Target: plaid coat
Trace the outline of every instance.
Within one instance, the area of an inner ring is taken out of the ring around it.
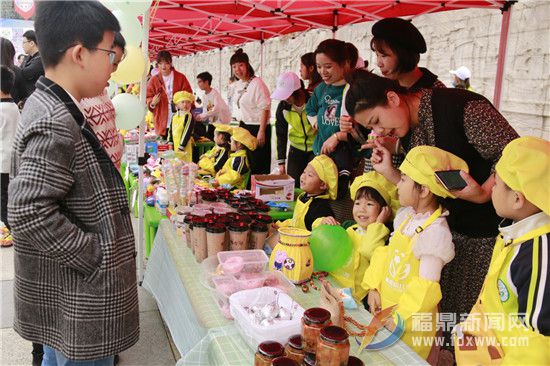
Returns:
[[[137,342],[139,335],[139,316],[136,277],[135,244],[124,184],[118,172],[69,95],[58,85],[43,77],[37,82],[37,89],[27,100],[16,135],[14,148],[13,177],[9,187],[8,213],[14,239],[15,257],[15,315],[14,328],[25,339],[47,345],[62,352],[68,359],[89,360],[112,356],[130,347]]]

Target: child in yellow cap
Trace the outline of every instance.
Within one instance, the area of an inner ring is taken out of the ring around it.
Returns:
[[[229,156],[231,149],[230,144],[231,134],[233,129],[229,124],[214,123],[213,126],[215,127],[214,134],[214,141],[216,145],[206,153],[200,156],[198,164],[199,168],[198,174],[204,176],[206,175],[215,176],[218,171],[224,166]]]
[[[487,275],[479,297],[466,320],[454,328],[455,354],[458,365],[470,364],[535,365],[550,365],[550,235],[550,142],[534,137],[521,137],[512,141],[504,148],[502,156],[496,165],[495,184],[492,190],[492,201],[497,214],[505,219],[501,224]],[[493,346],[488,349],[488,341]]]
[[[435,356],[438,350],[434,343],[436,330],[437,308],[442,296],[439,281],[443,267],[454,258],[454,247],[450,230],[445,217],[449,213],[440,205],[444,197],[456,198],[438,182],[435,175],[436,171],[455,169],[468,172],[468,166],[461,158],[438,148],[430,146],[419,146],[410,150],[400,167],[401,179],[397,185],[399,200],[402,207],[396,214],[394,222],[394,231],[388,246],[377,248],[365,273],[362,286],[368,292],[367,299],[370,311],[374,314],[393,305],[397,305],[396,312],[405,323],[405,331],[401,339],[426,360],[433,346]],[[394,318],[387,325],[390,329],[395,326]]]
[[[251,169],[250,165],[249,152],[255,150],[257,146],[257,141],[255,137],[250,134],[247,130],[241,127],[236,127],[232,129],[231,144],[231,154],[221,170],[220,169],[216,175],[216,181],[221,185],[227,185],[233,187],[242,189],[246,188],[247,181],[250,176]]]
[[[294,211],[293,218],[277,223],[278,227],[288,226],[310,230],[314,227],[320,224],[324,217],[334,216],[328,200],[335,200],[337,195],[338,185],[338,171],[336,166],[332,159],[326,155],[319,155],[310,161],[300,178],[300,187],[304,192],[298,196]]]
[[[385,245],[390,233],[389,229],[385,224],[390,221],[392,214],[392,206],[397,200],[397,187],[377,172],[368,172],[356,178],[350,188],[351,197],[354,201],[353,210],[353,216],[356,223],[346,229],[353,243],[353,251],[349,261],[341,268],[330,273],[342,287],[351,288],[353,297],[358,301],[362,301],[368,292],[361,285],[365,272],[369,265],[375,249]],[[339,224],[333,217],[324,218],[322,224]]]
[[[173,115],[171,124],[168,133],[168,142],[173,143],[174,149],[177,157],[184,161],[188,162],[192,162],[192,152],[194,141],[192,137],[195,123],[191,113],[191,109],[195,99],[193,94],[186,91],[180,91],[174,94],[173,101],[178,111]]]

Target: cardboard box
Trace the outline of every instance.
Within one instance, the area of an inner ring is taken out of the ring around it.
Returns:
[[[294,201],[294,190],[295,180],[287,174],[283,175],[252,175],[251,189],[257,199],[260,199],[264,201]]]

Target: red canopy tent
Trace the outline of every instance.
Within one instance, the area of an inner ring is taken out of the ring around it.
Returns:
[[[297,32],[303,32],[313,29],[331,29],[334,38],[338,28],[348,25],[391,17],[405,17],[409,19],[426,14],[444,11],[472,8],[485,8],[499,10],[503,13],[495,89],[493,103],[499,109],[511,7],[515,0],[353,0],[208,0],[154,0],[152,6],[142,19],[144,28],[143,49],[149,51],[149,56],[154,57],[158,51],[165,49],[176,55],[186,55],[256,41],[262,42],[267,39]],[[140,131],[140,149],[139,156],[143,155],[143,127]],[[143,101],[145,98],[145,87],[141,87]],[[140,219],[140,237],[142,232],[142,224]],[[140,199],[140,213],[142,203]]]

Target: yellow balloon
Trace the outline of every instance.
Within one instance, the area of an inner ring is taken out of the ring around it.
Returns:
[[[147,64],[146,60],[140,47],[132,46],[126,46],[126,55],[115,72],[111,74],[111,79],[119,84],[127,84],[141,81]]]

